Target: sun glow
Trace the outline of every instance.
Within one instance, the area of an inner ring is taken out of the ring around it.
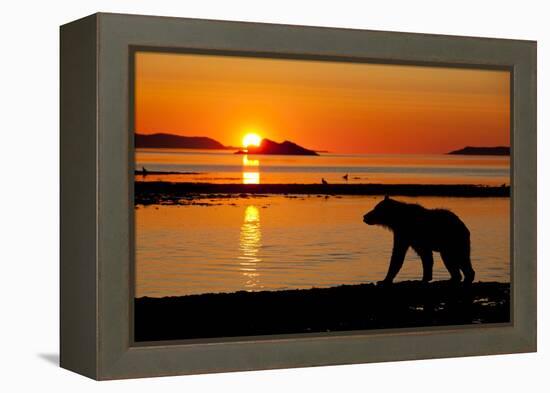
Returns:
[[[246,148],[250,146],[259,146],[262,140],[262,139],[258,134],[254,133],[247,133],[243,138],[242,143],[244,148]]]

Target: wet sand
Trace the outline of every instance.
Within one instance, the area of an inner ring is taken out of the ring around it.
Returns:
[[[444,184],[430,185],[400,184],[256,184],[229,184],[195,183],[147,182],[135,181],[135,205],[161,204],[165,203],[178,204],[180,200],[192,197],[205,196],[209,198],[232,196],[238,196],[245,197],[249,195],[276,194],[317,195],[379,195],[402,196],[435,196],[458,197],[510,197],[510,187],[506,185],[499,186],[465,185],[448,185]]]
[[[417,281],[397,282],[389,287],[372,284],[346,285],[331,288],[294,290],[191,295],[176,297],[153,298],[145,297],[135,299],[135,340],[139,342],[205,338],[344,331],[395,328],[441,326],[498,323],[510,322],[510,285],[506,283],[478,282],[469,287],[458,286],[445,281],[439,281],[428,284]]]

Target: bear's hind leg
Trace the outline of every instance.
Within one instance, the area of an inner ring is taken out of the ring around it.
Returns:
[[[460,271],[460,257],[451,252],[441,252],[441,257],[443,261],[445,266],[449,272],[451,276],[451,282],[460,282],[462,278]]]
[[[471,261],[469,256],[466,256],[462,258],[462,262],[460,268],[461,269],[463,274],[464,274],[464,283],[467,284],[471,284],[474,280],[475,276],[475,272],[472,267]]]
[[[419,251],[418,253],[422,261],[423,271],[423,276],[422,281],[427,282],[431,281],[432,279],[433,265],[434,265],[433,254],[431,250],[427,251]]]

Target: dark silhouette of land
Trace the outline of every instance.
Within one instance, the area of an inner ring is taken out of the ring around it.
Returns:
[[[394,238],[388,273],[382,283],[391,284],[402,267],[407,250],[411,248],[419,255],[422,261],[423,271],[422,281],[427,282],[431,281],[434,262],[433,257],[433,251],[439,252],[446,269],[450,272],[452,282],[458,283],[462,280],[461,271],[464,276],[464,283],[469,285],[473,282],[475,275],[470,258],[470,231],[457,215],[447,209],[428,209],[418,204],[400,202],[387,196],[370,211],[364,215],[363,221],[369,225],[376,225],[388,228],[393,232]]]
[[[140,170],[135,170],[134,173],[136,175],[146,176],[149,175],[197,175],[202,173],[200,172],[192,172],[186,171],[188,172],[168,171],[158,171],[148,170],[144,167]]]
[[[209,183],[155,182],[135,181],[135,204],[149,205],[154,204],[178,204],[180,200],[204,196],[213,197],[224,195],[246,197],[250,195],[278,194],[325,195],[381,195],[404,196],[436,196],[459,197],[510,197],[510,187],[505,185],[501,186],[455,185],[422,185],[400,184],[219,184]]]
[[[175,148],[198,149],[233,149],[233,148],[225,146],[212,138],[200,136],[194,137],[177,135],[165,133],[150,134],[150,135],[136,133],[134,137],[135,139],[135,148]]]
[[[281,143],[278,143],[268,139],[264,138],[261,142],[259,146],[248,146],[246,151],[240,150],[234,154],[255,154],[278,155],[303,155],[316,156],[320,155],[316,151],[310,150],[296,144],[290,141],[285,141]]]
[[[444,281],[425,283],[418,281],[408,281],[385,285],[363,284],[317,289],[231,293],[225,294],[209,294],[159,298],[135,298],[135,341],[150,341],[299,333],[327,332],[397,328],[460,325],[487,323],[506,323],[510,321],[510,285],[506,283],[474,283],[470,286],[457,285]]]
[[[452,151],[447,154],[454,155],[487,155],[506,156],[510,155],[510,147],[506,146],[486,147],[477,147],[467,146],[461,149]]]

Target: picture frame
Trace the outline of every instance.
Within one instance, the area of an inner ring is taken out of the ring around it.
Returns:
[[[468,37],[189,19],[181,18],[98,13],[62,26],[60,30],[60,120],[61,176],[60,337],[60,366],[97,380],[374,362],[530,352],[536,351],[537,326],[536,303],[536,41]],[[196,53],[237,54],[260,57],[302,59],[328,59],[337,61],[507,69],[511,71],[511,244],[512,248],[511,291],[511,323],[485,326],[454,326],[244,337],[188,340],[135,345],[133,338],[133,308],[132,287],[134,251],[133,242],[133,136],[129,106],[133,99],[129,86],[132,76],[131,53],[137,48]]]

